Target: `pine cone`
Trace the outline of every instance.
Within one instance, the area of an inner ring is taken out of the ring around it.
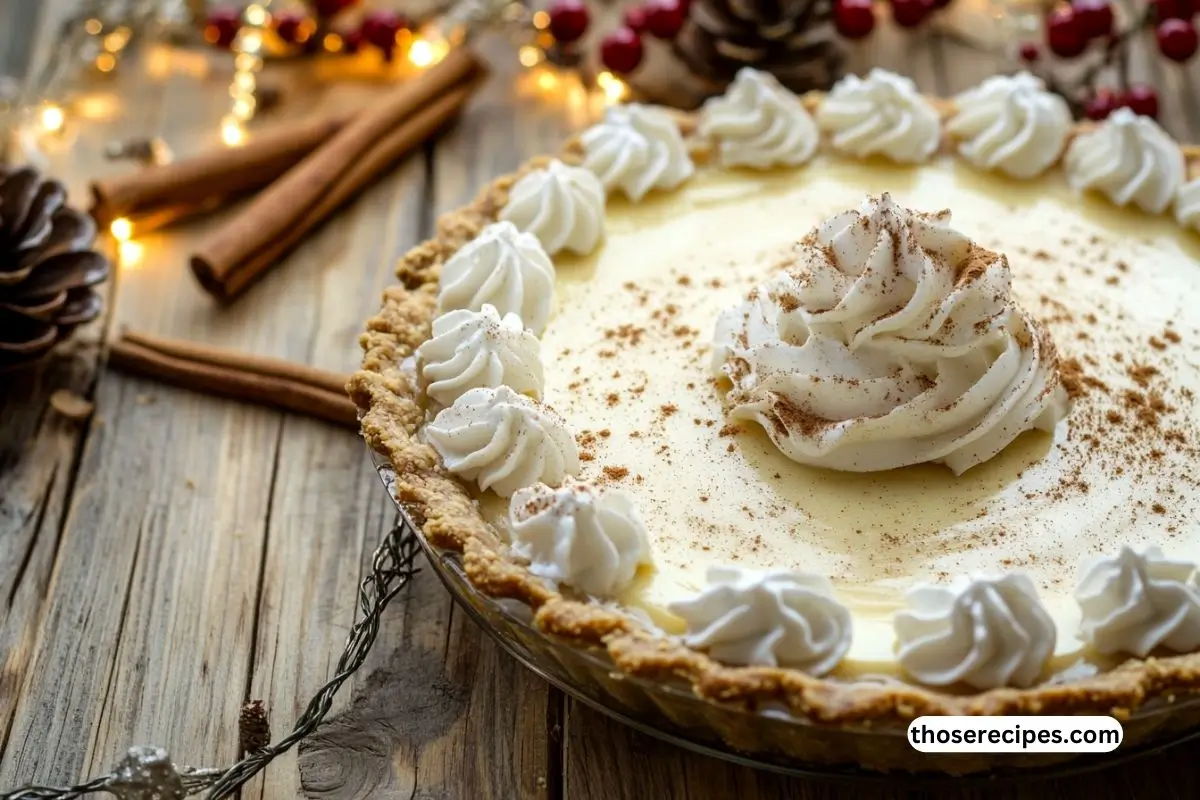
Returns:
[[[836,43],[831,23],[832,0],[692,0],[688,19],[675,42],[675,52],[697,75],[721,85],[728,84],[740,68],[748,66],[771,73],[792,91],[799,93],[831,86],[840,73],[844,58]]]
[[[0,166],[0,370],[28,363],[48,352],[53,345],[70,334],[76,326],[96,318],[102,309],[102,299],[93,289],[109,275],[109,261],[92,248],[97,228],[88,215],[66,204],[66,191],[61,183],[46,178],[33,169]]]
[[[270,731],[269,722],[263,702],[259,700],[255,700],[245,703],[241,708],[238,725],[240,746],[244,753],[254,753],[267,747],[270,743]]]

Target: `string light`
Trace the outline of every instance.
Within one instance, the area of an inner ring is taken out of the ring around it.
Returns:
[[[221,138],[224,144],[231,147],[239,146],[245,141],[245,130],[240,119],[230,115],[223,118],[221,124]]]
[[[424,37],[415,39],[409,47],[407,57],[410,64],[421,69],[426,68],[441,61],[449,53],[450,43],[434,33],[433,38]]]
[[[132,237],[133,229],[132,222],[127,218],[124,217],[113,220],[110,226],[110,231],[113,237],[119,242],[128,242]]]
[[[244,19],[247,24],[257,27],[263,27],[267,25],[269,18],[266,10],[263,6],[256,4],[252,4],[247,7],[244,13]]]
[[[544,10],[539,10],[532,15],[532,23],[535,28],[540,31],[545,30],[549,27],[550,21],[550,17],[548,12]]]
[[[607,71],[601,71],[596,78],[596,84],[600,89],[607,104],[616,104],[621,102],[629,96],[629,87],[624,81]]]
[[[518,59],[521,65],[527,68],[532,68],[543,61],[544,56],[541,50],[531,45],[526,45],[519,48],[518,55]]]
[[[39,120],[42,130],[47,133],[57,133],[62,130],[65,124],[65,113],[62,107],[52,104],[47,104],[42,107],[39,117]]]
[[[131,240],[119,241],[118,247],[119,257],[119,264],[122,269],[135,269],[140,266],[144,252],[144,247],[141,243]]]
[[[254,3],[246,7],[242,15],[243,24],[233,42],[235,72],[229,90],[232,101],[231,112],[222,118],[220,128],[221,141],[229,147],[239,146],[245,141],[247,134],[244,123],[253,118],[258,105],[256,95],[258,85],[256,74],[263,66],[262,52],[264,41],[263,34],[271,19],[267,7],[269,0],[265,2]]]
[[[104,29],[101,20],[94,18],[90,18],[84,23],[85,30],[89,35],[96,36]]]
[[[116,63],[116,57],[111,53],[105,52],[97,55],[94,64],[95,68],[102,73],[107,73],[115,69]]]

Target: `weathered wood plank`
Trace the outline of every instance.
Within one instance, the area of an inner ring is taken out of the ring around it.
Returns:
[[[328,679],[343,648],[346,634],[356,618],[359,571],[391,524],[394,510],[386,497],[360,438],[308,420],[288,418],[281,433],[278,455],[278,475],[271,501],[273,510],[263,571],[249,697],[265,699],[277,740],[289,729],[314,691]],[[425,159],[418,154],[363,197],[289,260],[289,272],[322,276],[300,313],[312,320],[308,361],[332,369],[350,372],[361,357],[356,338],[364,321],[377,310],[383,287],[394,282],[394,266],[400,254],[415,242],[424,213]],[[277,760],[243,796],[292,797],[299,793],[295,751]],[[336,699],[335,710],[348,703],[349,687]],[[342,265],[335,271],[321,271],[330,261]]]
[[[0,396],[0,582],[0,680],[0,785],[34,778],[17,769],[19,750],[28,746],[29,729],[17,718],[24,687],[38,676],[36,653],[45,628],[58,612],[44,600],[60,583],[51,579],[60,546],[75,547],[62,533],[76,484],[80,450],[90,423],[69,423],[48,409],[48,398],[59,388],[87,397],[92,393],[100,335],[105,323],[101,320],[76,333],[75,339],[36,371],[0,379],[8,382]],[[73,203],[86,204],[85,177],[110,173],[115,167],[100,157],[104,143],[124,127],[146,125],[156,113],[162,93],[153,90],[142,92],[140,102],[122,106],[115,118],[90,123],[77,142],[49,153],[49,170],[66,181]],[[129,91],[136,85],[136,74],[124,70],[113,76],[109,89]],[[77,676],[80,682],[101,679],[90,673]],[[83,747],[78,748],[76,764],[83,758]],[[61,10],[57,2],[47,11]]]

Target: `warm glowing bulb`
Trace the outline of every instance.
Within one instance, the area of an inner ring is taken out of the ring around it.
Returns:
[[[138,242],[125,240],[119,243],[119,264],[122,269],[136,269],[141,263],[144,251],[143,245]]]
[[[227,116],[222,120],[221,127],[221,137],[223,142],[228,146],[232,147],[241,145],[245,138],[245,131],[240,120],[232,116]]]
[[[524,67],[531,68],[541,62],[542,58],[542,52],[537,48],[531,45],[521,46],[518,52],[518,60]]]
[[[251,54],[258,53],[262,46],[262,37],[260,33],[256,31],[244,31],[240,38],[238,46],[241,51],[246,54]]]
[[[408,52],[408,59],[411,64],[419,68],[424,68],[433,64],[435,60],[433,45],[428,41],[424,39],[417,39],[411,45]]]
[[[105,73],[110,72],[116,67],[116,59],[113,54],[107,52],[96,55],[95,64],[96,69]]]
[[[555,89],[558,84],[558,77],[552,71],[544,70],[538,74],[537,81],[538,88],[544,92],[549,92]]]
[[[255,75],[251,72],[237,72],[234,76],[234,84],[237,90],[247,93],[253,92],[256,85],[256,80]]]
[[[253,4],[246,8],[244,14],[244,19],[247,24],[258,27],[264,26],[267,21],[267,15],[266,11],[261,5]]]
[[[91,18],[86,21],[84,26],[87,33],[93,36],[97,35],[102,31],[103,27],[101,20],[95,18]]]
[[[126,218],[118,218],[111,223],[110,227],[110,231],[113,237],[121,242],[125,242],[132,238],[132,224],[130,220]]]
[[[120,51],[128,41],[129,36],[127,28],[123,28],[106,35],[103,41],[103,47],[110,52]]]
[[[328,52],[337,53],[343,51],[344,43],[342,37],[335,33],[330,33],[325,35],[323,42],[324,49]]]
[[[614,104],[619,103],[624,100],[628,92],[628,87],[623,80],[604,70],[596,76],[596,82],[603,92],[606,104]]]
[[[550,16],[548,12],[544,10],[539,10],[533,14],[532,19],[534,27],[538,30],[544,30],[548,28],[550,23]]]
[[[255,55],[248,53],[240,53],[235,58],[235,69],[240,72],[249,72],[261,70],[262,65],[262,59]]]
[[[233,103],[232,114],[240,120],[249,120],[253,115],[255,107],[255,102],[253,98],[245,97],[240,97]]]
[[[42,108],[40,118],[42,128],[47,132],[52,133],[60,131],[63,127],[65,123],[65,113],[61,107],[53,105],[49,105]]]

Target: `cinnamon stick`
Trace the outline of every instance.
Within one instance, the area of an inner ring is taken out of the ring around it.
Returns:
[[[205,393],[228,397],[283,409],[326,420],[358,430],[357,410],[346,394],[345,387],[348,376],[290,362],[130,331],[123,331],[118,339],[110,345],[108,363],[113,367]]]
[[[266,185],[280,176],[344,127],[351,116],[342,114],[301,123],[283,125],[257,133],[246,145],[238,147],[224,147],[190,158],[91,183],[92,204],[91,213],[100,225],[106,227],[116,218],[145,216],[166,208],[195,208],[196,213],[203,210],[215,199],[230,198],[247,193]]]
[[[482,75],[482,65],[467,48],[457,48],[439,63],[348,123],[341,131],[263,191],[239,215],[204,241],[190,259],[191,268],[203,288],[219,300],[228,301],[237,296],[316,226],[402,156],[418,147],[457,114]]]

